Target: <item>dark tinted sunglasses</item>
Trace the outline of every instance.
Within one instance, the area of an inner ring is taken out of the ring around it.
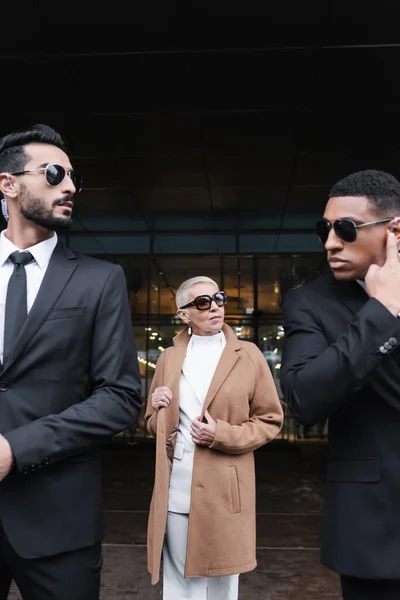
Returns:
[[[213,301],[220,307],[227,304],[228,300],[227,296],[224,291],[219,291],[212,296],[206,295],[202,295],[198,296],[191,302],[179,308],[182,309],[188,308],[194,306],[199,310],[209,310]]]
[[[357,229],[369,226],[390,222],[393,218],[388,218],[381,220],[360,224],[358,225],[350,219],[345,218],[341,219],[338,219],[332,223],[325,219],[318,221],[316,225],[316,232],[322,244],[325,245],[328,239],[332,227],[337,237],[346,242],[354,242],[357,237]]]
[[[50,186],[56,186],[61,184],[66,176],[70,177],[76,189],[77,193],[81,191],[82,187],[83,180],[81,175],[74,170],[66,171],[62,166],[55,164],[48,164],[46,167],[14,173],[11,173],[11,175],[16,176],[25,175],[23,174],[41,172],[45,173],[46,181]]]

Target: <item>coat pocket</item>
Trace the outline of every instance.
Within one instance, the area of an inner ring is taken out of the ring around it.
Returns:
[[[47,320],[65,319],[70,318],[79,318],[85,316],[86,308],[84,307],[73,307],[69,308],[56,309],[51,311],[47,318]]]
[[[237,514],[241,512],[240,493],[239,488],[239,484],[236,466],[229,466],[229,473],[231,493],[232,509],[233,514]]]

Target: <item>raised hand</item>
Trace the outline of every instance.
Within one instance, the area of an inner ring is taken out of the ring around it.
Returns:
[[[397,316],[400,312],[400,272],[399,249],[399,243],[394,233],[389,232],[387,239],[387,247],[386,260],[382,268],[373,263],[369,268],[365,280],[367,291],[370,297],[374,298],[383,304],[393,315]]]

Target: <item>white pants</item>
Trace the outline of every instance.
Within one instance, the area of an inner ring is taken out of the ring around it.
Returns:
[[[166,538],[163,550],[163,600],[238,600],[238,585],[239,575],[195,578],[184,578],[189,515],[177,513],[168,512]]]

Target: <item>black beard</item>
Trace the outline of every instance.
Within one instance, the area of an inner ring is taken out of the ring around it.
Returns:
[[[47,230],[52,231],[59,232],[59,233],[68,231],[72,227],[73,222],[71,217],[60,218],[62,217],[54,217],[50,212],[42,213],[32,212],[28,210],[21,208],[21,213],[26,219],[31,221]]]
[[[44,208],[42,202],[38,199],[32,199],[27,207],[20,206],[20,212],[26,219],[31,221],[47,230],[61,233],[69,230],[73,223],[71,216],[71,211],[67,210],[65,212],[65,218],[54,216],[52,210],[48,210]],[[72,200],[72,197],[65,197],[54,202],[53,207],[67,200]]]

